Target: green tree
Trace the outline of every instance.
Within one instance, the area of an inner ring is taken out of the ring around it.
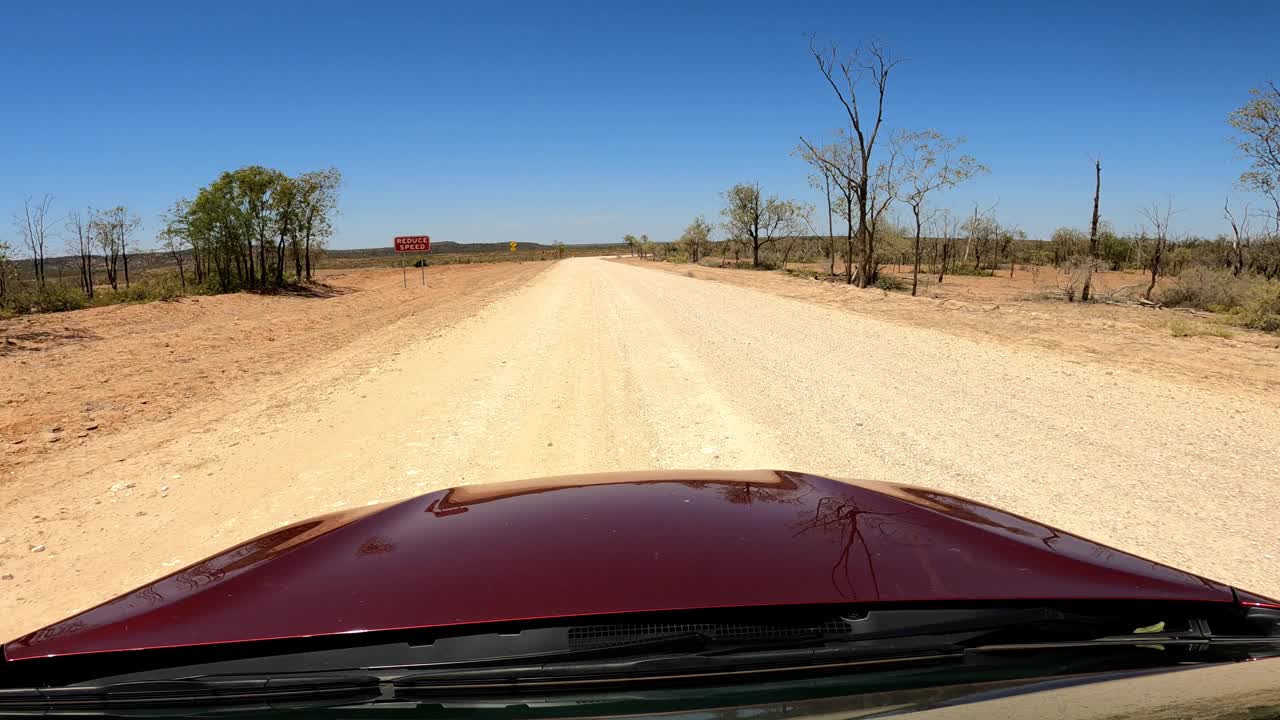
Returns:
[[[313,252],[323,249],[327,240],[333,233],[333,217],[339,212],[338,193],[342,183],[342,174],[336,167],[304,173],[297,178],[301,223],[300,229],[303,260],[303,271],[300,275],[308,281],[312,279],[313,264],[312,260]]]
[[[710,241],[712,226],[704,217],[700,215],[686,227],[678,242],[680,247],[685,251],[689,258],[690,262],[697,263],[701,260]]]
[[[1239,177],[1239,184],[1246,189],[1262,194],[1270,200],[1274,208],[1273,219],[1275,232],[1280,236],[1280,91],[1275,82],[1270,82],[1264,87],[1251,89],[1251,100],[1229,113],[1228,122],[1239,134],[1235,139],[1236,146],[1242,155],[1250,161],[1250,167]]]
[[[722,193],[726,203],[721,212],[725,220],[725,229],[728,237],[743,241],[751,250],[753,267],[760,267],[760,250],[785,237],[798,234],[803,228],[803,218],[800,205],[790,200],[782,200],[775,196],[764,197],[758,184],[739,184]]]
[[[1070,259],[1078,256],[1087,249],[1088,237],[1084,232],[1074,228],[1060,227],[1053,232],[1050,241],[1054,256],[1054,264],[1058,265]]]
[[[899,197],[911,210],[914,221],[912,296],[916,295],[921,262],[921,243],[923,227],[931,218],[925,209],[928,198],[932,193],[950,188],[972,177],[989,172],[988,168],[969,155],[952,156],[963,142],[963,138],[949,139],[934,129],[900,134],[898,141],[902,148],[903,166]]]
[[[299,254],[296,250],[300,236],[299,229],[301,224],[300,219],[299,186],[295,181],[282,173],[275,175],[275,183],[271,191],[270,215],[272,232],[275,237],[274,281],[277,288],[284,286],[284,274],[286,247],[290,245],[294,246],[295,280],[300,281],[302,272]]]

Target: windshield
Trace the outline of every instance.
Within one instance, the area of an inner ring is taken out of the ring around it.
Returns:
[[[73,702],[232,699],[269,703],[377,692],[376,705],[463,687],[517,697],[505,684],[648,681],[669,672],[709,690],[832,678],[854,679],[929,676],[929,688],[1222,664],[1269,655],[1280,598],[1280,82],[1271,33],[1280,9],[1065,7],[525,3],[227,3],[195,8],[144,0],[119,7],[76,1],[1,8],[0,215],[0,692]],[[896,613],[974,613],[994,624],[885,636],[830,628]],[[775,634],[743,645],[715,633],[720,613],[761,614],[735,623]],[[193,667],[219,663],[217,682],[189,677]],[[613,636],[640,622],[668,629]],[[610,642],[582,647],[583,627]],[[413,666],[392,678],[369,668]],[[530,632],[565,633],[541,646]]]

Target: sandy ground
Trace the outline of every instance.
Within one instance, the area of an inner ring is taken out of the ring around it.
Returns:
[[[422,287],[419,272],[409,269],[407,290],[400,270],[319,271],[322,284],[313,295],[264,296],[237,294],[128,305],[0,320],[0,487],[21,465],[120,430],[148,425],[161,427],[174,413],[206,402],[224,406],[234,397],[259,394],[258,385],[276,385],[310,362],[397,320],[418,315],[417,327],[431,330],[467,313],[508,288],[522,284],[549,265],[541,263],[431,267],[428,286]]]
[[[0,596],[0,635],[15,635],[107,598],[260,532],[330,509],[394,499],[451,485],[549,474],[644,468],[789,468],[846,477],[898,480],[951,490],[1171,564],[1272,595],[1280,595],[1280,447],[1280,410],[1273,397],[1254,399],[1107,365],[1075,362],[1047,349],[979,340],[878,319],[844,309],[597,258],[565,260],[439,333],[414,333],[415,317],[391,324],[316,362],[289,379],[181,438],[147,444],[122,432],[115,452],[102,452],[91,443],[31,462],[0,490],[5,525],[0,550]],[[353,356],[377,361],[352,365]]]
[[[1006,277],[948,276],[943,284],[932,284],[914,298],[907,293],[855,288],[847,285],[772,272],[672,264],[627,258],[614,261],[747,288],[915,327],[935,329],[956,336],[1001,343],[1010,347],[1052,351],[1065,359],[1090,364],[1102,364],[1245,397],[1280,396],[1280,336],[1223,326],[1210,312],[1028,300],[1063,280],[1049,268],[1035,274],[1019,270],[1012,281]],[[1103,292],[1133,285],[1137,273],[1098,273],[1096,286]],[[1231,337],[1202,336],[1174,337],[1169,324],[1175,320],[1193,328],[1226,328]],[[996,394],[1002,389],[992,384],[988,389]]]

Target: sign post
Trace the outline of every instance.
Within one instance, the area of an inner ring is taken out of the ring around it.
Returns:
[[[394,241],[394,249],[397,254],[408,253],[418,253],[422,284],[425,288],[425,271],[426,263],[424,254],[430,251],[430,236],[424,235],[416,236],[395,236]],[[402,276],[403,286],[407,289],[407,270],[404,265],[403,255],[401,255]]]

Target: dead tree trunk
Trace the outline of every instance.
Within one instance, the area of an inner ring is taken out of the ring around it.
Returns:
[[[914,254],[911,296],[917,296],[918,278],[920,269],[922,224],[920,214],[920,208],[914,204],[912,208],[915,221]]]
[[[1095,192],[1091,225],[1088,257],[1086,261],[1086,270],[1081,295],[1081,302],[1088,302],[1090,298],[1092,275],[1099,256],[1099,245],[1098,234],[1099,216],[1100,176],[1101,172],[1100,159],[1095,159]]]

